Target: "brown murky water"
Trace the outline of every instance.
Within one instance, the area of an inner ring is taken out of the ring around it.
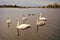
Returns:
[[[60,40],[60,9],[55,9],[41,8],[32,8],[26,9],[12,8],[0,8],[0,40],[18,40],[17,37],[16,23],[16,19],[17,17],[20,18],[20,25],[22,22],[22,18],[24,14],[27,18],[28,16],[28,21],[27,19],[26,23],[30,23],[31,24],[31,28],[29,28],[25,30],[20,30],[20,31],[19,35],[20,33],[19,40]],[[36,22],[39,16],[39,13],[42,13],[42,17],[43,16],[47,18],[47,22],[46,25],[42,26],[39,27],[39,31],[37,33],[36,30]],[[6,22],[6,18],[9,16],[11,18],[12,22],[10,25],[9,29],[8,30],[8,26]],[[36,14],[34,16],[32,15],[29,16],[28,14]]]

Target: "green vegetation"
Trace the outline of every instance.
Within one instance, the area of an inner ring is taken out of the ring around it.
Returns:
[[[60,4],[54,3],[56,4],[50,4],[46,6],[45,5],[43,6],[33,6],[35,7],[29,6],[23,6],[11,5],[0,5],[0,8],[60,8]]]
[[[60,8],[60,4],[54,3],[56,4],[51,5],[53,4],[50,4],[46,7],[49,8]]]

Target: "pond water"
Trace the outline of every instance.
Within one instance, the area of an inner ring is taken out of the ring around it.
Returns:
[[[23,21],[22,20],[24,14],[27,18],[27,21],[24,23],[28,23],[31,24],[31,28],[29,28],[25,30],[20,30],[20,31],[19,35],[20,33],[19,40],[60,40],[60,9],[56,8],[55,9],[53,8],[26,8],[28,9],[24,8],[0,8],[0,40],[18,40],[17,37],[16,23],[16,18],[20,18],[20,25]],[[37,28],[36,23],[36,22],[40,15],[41,12],[43,14],[41,15],[47,18],[47,23],[43,26],[39,26],[39,29],[37,33],[36,31],[36,26]],[[8,30],[8,24],[7,26],[6,20],[7,16],[8,18],[9,16],[12,21],[12,24],[11,22],[10,26]],[[30,14],[36,14],[34,16],[32,15],[27,15]]]

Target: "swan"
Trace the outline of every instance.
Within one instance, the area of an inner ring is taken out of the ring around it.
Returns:
[[[22,19],[24,24],[25,22],[27,19],[28,18],[23,15],[23,18]]]
[[[11,23],[11,20],[8,16],[6,22],[8,24],[8,28],[9,28]]]
[[[17,24],[16,29],[17,27],[18,34],[17,35],[19,38],[19,30],[24,30],[31,27],[31,26],[32,25],[28,24],[23,23],[25,24],[19,24],[19,18],[16,18]],[[19,39],[18,37],[17,39]]]
[[[38,26],[42,26],[46,24],[46,21],[42,21],[38,20],[37,21],[36,25]]]
[[[27,17],[23,17],[22,20],[25,21],[27,20]]]
[[[21,29],[21,30],[29,28],[29,27],[32,25],[28,24],[23,23],[25,24],[19,24],[19,18],[16,19],[17,23],[17,27],[15,28],[20,29]]]
[[[8,16],[6,21],[8,25],[9,24],[11,23],[11,20]]]
[[[46,22],[46,18],[41,16],[42,14],[40,12],[40,16],[38,20],[37,21],[36,25],[41,26],[43,26]]]
[[[39,20],[42,21],[40,20],[45,21],[46,21],[46,18],[44,17],[42,17],[42,13],[40,13],[40,14]]]
[[[39,19],[38,19],[36,24],[37,26],[37,32],[38,30],[39,26],[42,26],[46,24],[46,18],[41,16],[41,12],[40,15]]]
[[[37,20],[37,24],[36,22],[37,28],[37,33],[38,31],[39,26],[44,26],[46,23],[46,21],[43,21]]]

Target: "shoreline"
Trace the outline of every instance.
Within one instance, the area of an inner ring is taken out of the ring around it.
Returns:
[[[0,7],[1,8],[19,8],[17,7]],[[36,7],[32,7],[30,8],[34,8]],[[38,8],[37,6],[36,8]]]

